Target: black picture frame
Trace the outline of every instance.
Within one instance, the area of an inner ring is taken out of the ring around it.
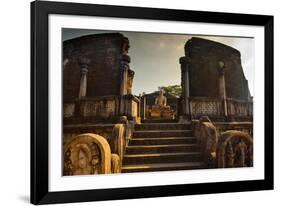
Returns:
[[[273,189],[274,182],[273,173],[273,85],[273,16],[242,14],[210,12],[179,10],[151,8],[143,8],[120,6],[97,5],[89,4],[71,3],[55,2],[35,1],[31,3],[31,184],[31,203],[36,204],[65,203],[71,202],[92,201],[156,197],[183,195],[205,194],[262,190],[269,190]],[[265,174],[264,180],[239,181],[211,183],[189,184],[125,188],[84,190],[80,191],[73,188],[74,191],[49,192],[48,187],[48,123],[49,101],[48,92],[48,15],[51,14],[57,14],[110,17],[180,21],[215,23],[264,26],[265,30],[265,48],[264,52],[265,62],[264,68],[265,72],[265,118],[264,122],[265,130],[265,145],[264,150],[265,166],[264,170]]]

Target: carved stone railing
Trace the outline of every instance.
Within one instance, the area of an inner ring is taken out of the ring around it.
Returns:
[[[253,165],[253,151],[252,128],[252,122],[240,123],[212,123],[210,119],[206,116],[202,116],[199,120],[193,120],[192,122],[193,124],[194,134],[200,146],[202,156],[207,168],[211,168],[218,167],[216,168],[235,167],[249,167]]]
[[[122,163],[123,156],[125,151],[126,143],[126,128],[124,124],[115,124],[115,125],[112,132],[112,137],[110,143],[112,153],[116,153],[119,157]]]
[[[118,122],[120,116],[127,116],[128,120],[133,120],[136,122],[140,121],[140,102],[138,98],[133,95],[112,95],[108,96],[92,97],[90,98],[86,97],[78,99],[74,101],[64,101],[63,107],[64,119],[66,123],[72,123],[93,122],[97,122],[95,123],[101,122],[106,123],[104,122],[111,123]]]
[[[228,98],[227,101],[227,112],[228,116],[233,117],[239,118],[240,117],[252,117],[253,115],[253,103],[248,101],[244,101],[235,99]]]
[[[64,121],[67,123],[73,123],[94,122],[102,122],[100,121],[112,122],[116,121],[116,117],[118,117],[119,113],[119,111],[120,97],[116,95],[109,95],[111,96],[90,97],[92,98],[85,97],[70,101],[68,101],[64,100],[63,107]]]
[[[134,121],[128,121],[126,116],[122,116],[119,121],[120,123],[114,125],[114,127],[112,131],[112,135],[110,141],[110,145],[112,153],[116,153],[119,156],[120,160],[120,164],[122,167],[122,162],[126,147],[128,144],[128,143],[132,136],[134,129]]]
[[[89,117],[93,117],[105,119],[109,119],[114,117],[114,116],[118,115],[119,107],[119,97],[117,96],[102,96],[100,97],[84,98],[79,101],[79,115],[86,118]]]
[[[229,119],[233,120],[238,119],[238,120],[242,119],[246,119],[251,120],[253,115],[253,103],[249,101],[244,101],[235,99],[227,98],[225,102],[224,101],[224,100],[220,98],[204,97],[191,97],[189,98],[190,110],[190,115],[192,119],[198,119],[202,116],[207,116],[212,119]]]
[[[248,134],[252,137],[253,137],[253,122],[249,121],[247,122],[215,122],[213,123],[215,126],[218,133],[219,134],[221,134],[226,131],[230,130],[234,130],[244,132]]]
[[[203,159],[205,163],[208,168],[212,168],[216,166],[216,153],[217,139],[218,137],[217,132],[215,127],[211,121],[207,116],[204,116],[199,119],[201,120],[194,120],[192,121],[194,130],[194,135],[196,138],[200,146],[200,150],[203,157]]]
[[[249,167],[253,166],[253,141],[250,135],[244,132],[234,130],[230,130],[221,134],[217,145],[217,167],[221,168],[244,167]]]
[[[202,116],[207,116],[216,118],[219,117],[223,116],[223,101],[219,98],[199,97],[191,97],[189,98],[190,108],[190,114],[192,119],[198,119]]]

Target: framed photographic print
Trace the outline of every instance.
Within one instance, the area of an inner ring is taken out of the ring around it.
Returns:
[[[55,2],[33,1],[31,5],[31,203],[36,204],[59,203],[184,195],[233,192],[273,189],[273,16],[146,8]]]

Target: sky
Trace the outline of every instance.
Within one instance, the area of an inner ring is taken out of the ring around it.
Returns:
[[[67,28],[62,30],[62,41],[86,35],[104,33],[120,32],[129,39],[130,44],[129,55],[131,58],[130,68],[135,71],[135,76],[133,82],[133,94],[137,95],[144,92],[149,93],[156,91],[159,86],[180,85],[181,81],[181,74],[179,60],[180,57],[184,56],[184,45],[191,37],[199,37],[219,42],[232,47],[240,51],[241,55],[242,66],[245,76],[248,81],[250,91],[252,96],[254,96],[253,92],[254,78],[254,39],[252,38],[209,36],[203,36],[187,34],[173,34],[153,33],[139,32],[117,31],[107,31],[83,29],[71,29]]]

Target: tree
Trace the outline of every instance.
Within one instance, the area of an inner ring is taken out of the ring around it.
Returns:
[[[159,87],[162,89],[166,92],[178,97],[181,95],[182,89],[180,85],[168,85],[170,86],[165,86]]]

